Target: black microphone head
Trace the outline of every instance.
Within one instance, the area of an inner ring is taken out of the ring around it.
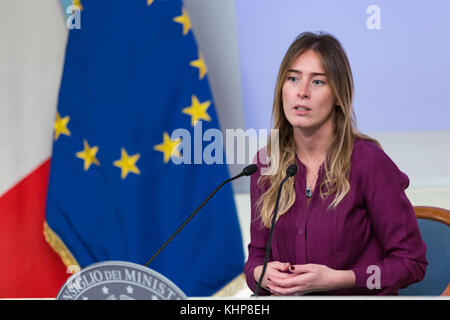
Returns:
[[[257,165],[253,164],[247,166],[243,169],[242,174],[243,172],[246,176],[250,176],[256,172],[258,168],[257,169]]]
[[[296,164],[294,164],[296,163],[292,164],[288,167],[286,171],[286,175],[290,177],[295,175],[297,172],[298,168]]]

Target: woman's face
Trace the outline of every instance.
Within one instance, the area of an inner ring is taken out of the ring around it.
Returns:
[[[308,130],[321,128],[324,124],[332,124],[332,114],[335,104],[335,98],[329,85],[327,77],[318,54],[312,50],[308,50],[300,55],[292,64],[288,70],[287,77],[282,88],[282,97],[284,113],[290,124],[295,128]]]

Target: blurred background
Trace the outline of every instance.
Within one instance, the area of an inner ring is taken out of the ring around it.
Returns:
[[[269,129],[275,79],[282,57],[295,37],[303,31],[329,32],[338,38],[348,54],[355,82],[355,97],[354,104],[359,130],[379,140],[385,151],[410,179],[410,185],[406,192],[412,204],[450,208],[450,80],[450,45],[448,41],[450,5],[448,0],[416,1],[397,0],[358,1],[344,0],[339,2],[328,0],[317,3],[299,0],[261,0],[255,1],[233,0],[184,0],[183,4],[189,15],[193,36],[207,66],[207,76],[220,128],[224,133],[226,129]],[[79,30],[68,28],[67,21],[73,18],[66,8],[80,1],[46,1],[3,0],[0,15],[0,166],[0,215],[4,221],[1,238],[3,245],[0,254],[7,257],[18,252],[13,243],[27,234],[27,242],[33,242],[34,236],[43,238],[42,223],[45,216],[46,187],[41,191],[39,180],[10,200],[12,190],[43,166],[47,166],[40,179],[48,178],[48,161],[51,157],[55,120],[69,34]],[[250,215],[249,180],[245,178],[233,181],[232,188],[241,235],[244,258],[247,254]],[[12,269],[5,269],[0,277],[0,282],[6,291],[0,293],[0,297],[36,296],[43,284],[36,284],[36,288],[15,291],[13,286],[37,271],[26,251],[21,253],[25,267],[14,284],[6,275]],[[51,269],[62,274],[54,287],[59,287],[66,277],[66,271],[42,240],[34,242],[41,257],[55,261],[42,282],[52,281]],[[20,229],[26,219],[36,219],[37,214],[39,223],[31,230]],[[245,164],[228,164],[229,175],[238,174]],[[172,0],[145,0],[147,6],[155,6]],[[247,294],[245,287],[241,287],[243,297]],[[54,289],[42,296],[52,296]],[[80,26],[84,27],[82,10]]]

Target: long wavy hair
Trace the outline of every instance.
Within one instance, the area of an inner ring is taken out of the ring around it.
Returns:
[[[296,146],[293,134],[293,128],[284,114],[282,96],[282,89],[287,77],[288,70],[294,61],[304,52],[311,50],[318,54],[327,75],[328,82],[337,102],[334,111],[334,132],[326,147],[327,153],[324,165],[325,173],[319,187],[321,199],[332,195],[336,195],[328,208],[335,208],[350,190],[349,178],[353,145],[355,138],[362,138],[374,142],[381,148],[380,142],[359,132],[356,125],[356,119],[353,108],[353,100],[354,86],[352,73],[346,53],[337,39],[330,34],[305,32],[299,35],[291,45],[287,51],[280,66],[276,82],[272,113],[272,129],[279,129],[279,152],[271,152],[271,143],[270,138],[267,145],[267,154],[272,168],[277,168],[277,172],[269,172],[265,175],[261,175],[258,181],[258,186],[268,188],[261,196],[255,205],[260,211],[260,217],[264,226],[270,227],[273,212],[276,200],[278,188],[285,175],[286,170],[289,165],[296,162]],[[285,184],[284,191],[281,195],[279,205],[277,218],[281,217],[294,204],[296,196],[294,185],[295,179],[288,179]]]

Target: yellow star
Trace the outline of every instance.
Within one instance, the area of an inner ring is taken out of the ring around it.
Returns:
[[[61,118],[58,112],[56,114],[56,119],[54,125],[54,132],[55,130],[54,137],[55,142],[59,137],[62,134],[69,136],[71,134],[67,127],[68,122],[70,121],[70,117],[68,116]]]
[[[190,106],[186,108],[182,109],[182,112],[191,116],[191,125],[194,126],[198,120],[203,119],[201,120],[211,121],[211,119],[207,111],[211,103],[208,99],[206,102],[200,103],[195,95],[192,95],[191,102],[191,106]]]
[[[204,77],[207,72],[207,68],[202,55],[203,54],[199,53],[199,58],[196,60],[191,61],[190,64],[191,66],[196,67],[199,69],[199,78],[201,79],[205,78]]]
[[[84,150],[76,153],[76,157],[77,157],[84,160],[84,170],[87,171],[91,165],[93,163],[99,166],[100,164],[97,158],[96,159],[96,155],[98,151],[98,146],[96,146],[90,147],[87,141],[85,139],[84,142]]]
[[[147,0],[147,6],[150,6],[154,1],[155,0]]]
[[[124,148],[121,148],[121,159],[114,161],[113,165],[122,169],[121,174],[121,179],[125,179],[129,172],[131,172],[139,175],[140,174],[140,170],[136,167],[136,163],[140,157],[140,154],[136,154],[131,156],[129,156]]]
[[[174,18],[173,21],[180,23],[183,25],[183,35],[186,35],[189,31],[191,27],[191,25],[189,17],[184,7],[182,9],[182,15]]]
[[[81,0],[73,0],[73,4],[71,5],[79,7],[80,10],[83,10],[83,7],[81,3]]]
[[[163,132],[163,143],[154,146],[154,150],[158,151],[163,152],[164,156],[164,163],[167,163],[171,157],[172,156],[181,157],[181,156],[178,149],[177,148],[178,144],[181,143],[181,139],[173,140],[170,139],[170,137],[167,132]]]

